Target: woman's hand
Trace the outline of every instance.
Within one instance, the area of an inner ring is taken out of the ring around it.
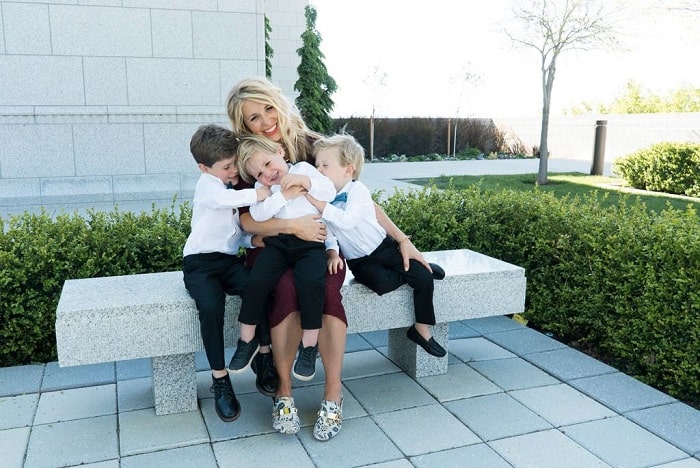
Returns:
[[[262,235],[257,234],[252,236],[251,241],[252,245],[257,248],[260,248],[265,247],[264,238]]]
[[[326,225],[320,221],[320,215],[307,215],[289,221],[291,222],[291,233],[302,240],[318,242],[325,242],[327,231]]]
[[[328,272],[330,274],[336,274],[340,270],[344,269],[344,261],[340,257],[337,251],[330,249],[326,251],[328,256],[327,262]]]

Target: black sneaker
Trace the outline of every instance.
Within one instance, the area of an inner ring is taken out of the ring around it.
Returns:
[[[259,348],[259,341],[257,338],[253,338],[250,342],[246,343],[240,339],[238,340],[236,349],[228,367],[230,372],[236,374],[246,371],[249,367],[253,359],[258,352]]]
[[[261,394],[272,397],[276,396],[276,394],[279,384],[279,378],[274,363],[272,351],[265,353],[258,353],[253,360],[251,364],[251,368],[256,375],[256,387]]]
[[[308,381],[314,378],[315,374],[315,368],[318,346],[318,345],[301,348],[296,361],[294,365],[292,374],[297,379],[303,381]]]
[[[236,420],[240,415],[240,405],[235,395],[229,376],[227,375],[218,379],[212,376],[213,385],[210,388],[210,392],[214,393],[215,410],[220,419],[226,422],[230,422]]]

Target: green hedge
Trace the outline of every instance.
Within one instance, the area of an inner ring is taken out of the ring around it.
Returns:
[[[580,199],[558,198],[544,192],[483,191],[477,186],[464,191],[427,189],[415,192],[394,194],[382,203],[390,217],[407,232],[421,251],[468,248],[526,268],[527,279],[526,316],[534,328],[552,333],[560,340],[586,350],[609,364],[678,398],[698,405],[700,401],[700,229],[696,212],[668,210],[658,215],[650,214],[632,197],[613,207],[604,208],[598,195]],[[56,360],[54,329],[55,311],[64,279],[173,270],[181,268],[181,249],[188,233],[191,211],[186,207],[179,210],[155,210],[151,213],[91,213],[86,217],[63,215],[54,220],[46,214],[20,216],[0,225],[0,366]]]
[[[176,270],[181,268],[182,247],[189,231],[190,210],[186,204],[177,213],[174,208],[138,214],[127,212],[91,212],[86,216],[62,214],[54,219],[45,212],[38,214],[25,214],[0,221],[0,345],[0,367],[35,362],[46,362],[56,360],[55,313],[64,279],[94,277]]]
[[[643,205],[631,198],[612,208],[603,208],[598,195],[581,199],[559,199],[545,192],[485,192],[476,187],[465,191],[425,191],[392,195],[385,203],[387,214],[409,233],[418,248],[425,251],[459,248],[468,248],[525,267],[527,277],[526,316],[534,328],[552,333],[563,342],[577,346],[621,370],[678,398],[700,404],[700,229],[696,212],[668,210],[657,216],[648,214]]]
[[[641,189],[695,197],[700,197],[700,144],[694,143],[660,143],[638,151],[614,162],[614,172],[619,175],[630,185],[635,188]]]

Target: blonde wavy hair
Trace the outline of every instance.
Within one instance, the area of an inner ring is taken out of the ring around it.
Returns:
[[[249,100],[267,106],[271,106],[275,108],[278,114],[278,125],[281,135],[281,143],[291,163],[307,160],[311,154],[311,145],[316,139],[321,138],[320,134],[312,131],[306,126],[296,106],[283,94],[281,89],[264,77],[249,77],[238,82],[229,93],[226,106],[228,115],[232,125],[232,131],[240,137],[252,134],[245,124],[242,107],[245,102]]]

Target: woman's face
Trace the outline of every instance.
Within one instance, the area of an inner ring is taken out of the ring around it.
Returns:
[[[243,121],[247,129],[252,133],[257,135],[264,136],[276,142],[281,141],[281,135],[278,124],[278,114],[277,110],[274,106],[257,102],[250,100],[246,100],[242,105]]]

